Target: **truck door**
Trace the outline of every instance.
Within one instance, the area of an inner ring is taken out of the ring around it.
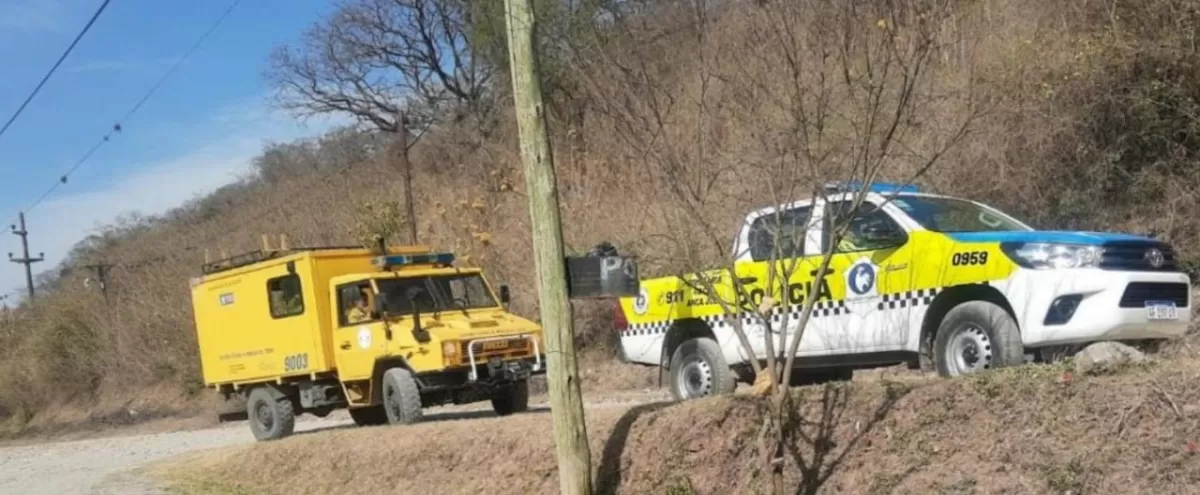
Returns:
[[[382,323],[378,315],[372,313],[373,291],[369,280],[344,284],[336,287],[337,313],[333,341],[335,348],[335,358],[340,378],[344,381],[370,379],[376,358],[386,352],[387,346]]]
[[[833,248],[834,254],[830,267],[836,269],[830,279],[843,311],[841,317],[829,319],[842,329],[836,344],[840,353],[850,354],[871,353],[897,350],[906,345],[913,297],[917,297],[912,290],[913,250],[909,245],[907,232],[881,206],[866,200],[851,214],[852,198],[839,201],[831,201],[824,205],[822,241],[822,252],[827,252],[837,229],[844,229],[844,235]]]

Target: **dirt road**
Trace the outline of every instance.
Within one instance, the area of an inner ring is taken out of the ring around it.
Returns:
[[[222,447],[254,441],[246,422],[237,422],[210,429],[127,436],[118,436],[76,441],[0,448],[0,493],[27,495],[53,494],[58,495],[149,495],[166,493],[133,470],[152,462],[188,452]],[[637,404],[666,399],[665,394],[659,391],[647,391],[587,399],[587,408],[630,407]],[[434,421],[468,420],[491,415],[490,404],[486,403],[450,408],[437,408],[427,411],[427,420]],[[297,434],[318,434],[323,430],[353,427],[353,423],[343,411],[322,419],[306,416],[297,419]],[[530,409],[549,409],[544,398],[538,398]]]

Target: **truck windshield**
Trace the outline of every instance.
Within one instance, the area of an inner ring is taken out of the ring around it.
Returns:
[[[937,197],[900,196],[892,199],[892,202],[925,228],[932,231],[947,233],[993,231],[1031,231],[1031,228],[996,210],[981,206],[973,202],[957,199]]]
[[[413,301],[410,297],[415,295],[415,300],[421,312],[438,312],[496,307],[498,304],[487,289],[483,279],[479,274],[456,274],[380,279],[376,279],[380,292],[385,293],[389,315],[409,315],[414,312]]]

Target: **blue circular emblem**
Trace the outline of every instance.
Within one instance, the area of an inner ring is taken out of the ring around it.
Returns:
[[[873,267],[870,264],[865,263],[853,266],[848,274],[847,286],[850,291],[857,295],[865,295],[874,287],[876,275]]]

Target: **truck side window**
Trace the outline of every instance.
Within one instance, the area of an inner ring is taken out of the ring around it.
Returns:
[[[285,276],[273,278],[267,281],[267,287],[270,311],[273,318],[283,318],[298,315],[304,313],[304,306],[301,288],[301,282],[299,276],[295,274],[290,274]]]
[[[836,247],[835,251],[840,253],[868,251],[898,247],[906,242],[907,235],[897,222],[882,209],[873,203],[863,202],[859,206],[850,220],[849,227]],[[828,249],[834,230],[843,226],[850,215],[849,208],[853,205],[852,201],[829,202],[823,222],[823,252]]]
[[[338,286],[339,327],[344,327],[367,322],[375,320],[374,315],[370,314],[370,296],[366,295],[370,292],[370,285],[367,283],[352,283]],[[360,313],[357,318],[354,317],[355,309],[360,301],[364,301],[367,313],[364,315]]]
[[[804,244],[811,221],[811,206],[805,206],[778,213],[765,215],[757,219],[752,223],[748,236],[751,258],[755,261],[766,261],[772,257],[772,251],[778,246],[780,259],[804,256]]]

